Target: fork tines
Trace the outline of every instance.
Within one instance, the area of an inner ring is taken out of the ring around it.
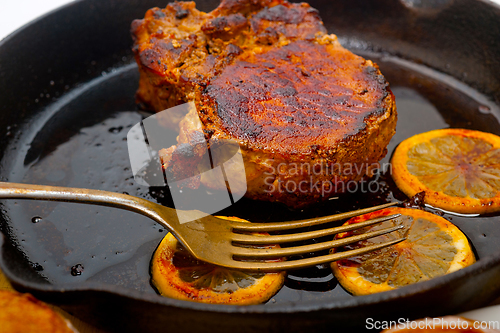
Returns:
[[[315,256],[310,258],[284,261],[278,259],[286,257],[322,251],[340,247],[393,232],[404,228],[402,224],[382,229],[318,243],[281,248],[271,245],[310,240],[326,236],[358,230],[369,226],[398,218],[401,214],[396,214],[338,227],[281,235],[271,235],[234,233],[232,253],[235,263],[239,263],[241,269],[268,271],[297,269],[313,265],[322,264],[363,254],[396,244],[404,240],[402,237],[391,241],[384,242],[347,251]],[[244,226],[237,226],[236,232],[255,231],[254,227],[245,230]],[[263,223],[259,223],[259,232],[266,231]]]

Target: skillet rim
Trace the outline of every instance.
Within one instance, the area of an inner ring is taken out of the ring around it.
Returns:
[[[55,285],[34,283],[22,280],[8,269],[3,253],[6,235],[1,234],[0,243],[0,268],[14,286],[30,290],[56,294],[78,292],[109,292],[126,298],[185,309],[204,311],[231,313],[283,313],[306,312],[322,310],[347,309],[367,305],[371,305],[408,297],[416,294],[435,289],[446,285],[451,281],[473,276],[481,271],[500,264],[500,251],[480,259],[472,265],[449,274],[393,290],[369,295],[342,298],[335,300],[307,301],[269,305],[263,304],[242,306],[218,304],[210,304],[187,301],[164,297],[156,294],[145,294],[139,291],[106,284],[86,281],[85,285],[67,284],[59,284]]]

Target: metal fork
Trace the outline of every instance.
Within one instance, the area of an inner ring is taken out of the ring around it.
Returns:
[[[286,257],[325,250],[342,246],[395,231],[403,226],[397,226],[340,239],[320,243],[283,248],[271,247],[270,245],[309,240],[325,236],[351,231],[396,218],[399,214],[382,217],[351,225],[282,235],[264,235],[260,233],[298,229],[341,220],[364,214],[398,204],[392,203],[330,216],[290,222],[258,223],[246,223],[222,219],[196,211],[181,211],[160,205],[147,200],[128,195],[105,191],[74,188],[0,182],[0,199],[29,199],[86,203],[120,208],[136,212],[151,218],[170,231],[195,258],[216,265],[239,270],[249,270],[266,272],[297,269],[309,266],[327,263],[377,250],[401,242],[404,238],[348,251],[296,260],[276,260]],[[188,220],[191,222],[179,223],[179,215],[182,221]]]

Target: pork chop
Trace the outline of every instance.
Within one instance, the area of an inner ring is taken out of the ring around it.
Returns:
[[[134,52],[141,73],[137,98],[145,107],[159,111],[187,102],[195,103],[190,113],[171,117],[164,125],[179,128],[178,145],[164,148],[160,154],[165,171],[178,176],[195,174],[196,163],[207,149],[197,149],[202,141],[212,144],[226,140],[237,142],[244,160],[247,186],[245,196],[256,199],[281,202],[297,209],[350,190],[349,185],[355,184],[368,176],[387,152],[386,148],[395,131],[397,114],[394,96],[376,64],[352,53],[341,46],[336,36],[327,34],[317,11],[304,3],[292,3],[282,0],[223,0],[217,9],[209,13],[198,11],[193,2],[175,2],[164,9],[154,8],[148,11],[144,19],[133,21]],[[200,176],[198,182],[186,183],[182,186],[197,187],[201,183],[214,189],[223,186]],[[186,150],[190,161],[186,163]]]

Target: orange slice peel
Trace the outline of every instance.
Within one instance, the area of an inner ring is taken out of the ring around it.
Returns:
[[[345,225],[362,222],[374,218],[395,214],[401,214],[401,217],[356,231],[337,235],[336,238],[342,238],[352,235],[381,229],[402,224],[403,228],[395,232],[356,243],[345,247],[347,249],[358,248],[398,238],[404,236],[406,240],[392,246],[366,254],[331,263],[331,267],[340,284],[348,291],[355,295],[366,295],[391,290],[411,284],[447,274],[475,263],[475,256],[466,236],[455,226],[440,216],[418,209],[396,208],[389,208],[353,218],[346,222]]]
[[[492,213],[500,211],[500,137],[489,133],[463,129],[440,129],[416,135],[402,142],[396,149],[392,158],[392,176],[398,188],[410,198],[420,192],[425,192],[425,202],[434,207],[453,212],[465,214],[481,214]]]
[[[183,248],[173,235],[169,233],[164,238],[159,245],[152,258],[151,269],[152,283],[161,295],[172,298],[206,303],[244,305],[258,304],[266,302],[280,290],[284,283],[286,273],[284,271],[275,273],[243,272],[212,265],[195,259]],[[232,217],[226,219],[249,222],[238,218]]]

